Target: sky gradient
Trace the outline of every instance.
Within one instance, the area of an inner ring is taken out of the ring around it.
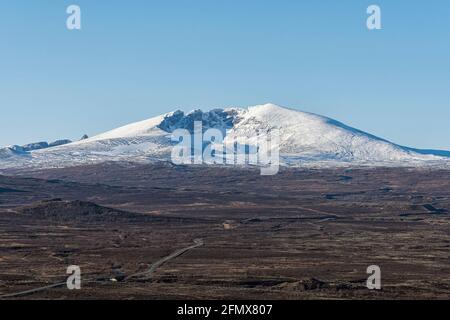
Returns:
[[[450,150],[450,4],[449,0],[329,1],[191,0],[166,1],[16,0],[0,2],[0,146],[66,138],[77,139],[84,134],[93,135],[128,123],[145,119],[177,109],[185,110],[261,104],[269,102],[327,116],[399,144],[413,147]],[[82,8],[82,31],[69,31],[66,27],[66,7],[75,3]],[[366,28],[366,7],[377,3],[382,9],[382,30],[370,31]]]

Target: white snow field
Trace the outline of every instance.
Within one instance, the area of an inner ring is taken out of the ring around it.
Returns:
[[[213,128],[220,129],[223,133],[228,132],[225,138],[234,136],[251,142],[256,133],[266,133],[278,128],[280,135],[280,144],[279,148],[281,165],[292,166],[324,167],[343,166],[417,166],[450,167],[450,152],[445,151],[421,150],[400,146],[343,124],[330,118],[286,108],[271,104],[265,104],[246,108],[215,109],[207,112],[196,110],[186,114],[181,111],[176,111],[139,122],[133,123],[98,135],[87,139],[60,146],[26,152],[15,146],[0,148],[0,170],[13,169],[33,169],[56,168],[113,161],[138,162],[171,161],[171,149],[176,144],[171,141],[171,133],[176,129],[183,128],[192,131],[194,121],[202,121],[204,129]]]

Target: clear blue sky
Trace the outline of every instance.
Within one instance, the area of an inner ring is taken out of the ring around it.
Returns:
[[[244,106],[270,102],[328,116],[350,125],[400,144],[416,147],[450,149],[450,2],[446,0],[374,0],[312,1],[265,0],[101,1],[87,0],[16,0],[0,2],[0,145],[17,144],[62,138],[76,139],[85,133],[91,135],[179,108],[185,110],[233,106]],[[381,5],[383,30],[370,32],[366,27],[366,8],[371,4]],[[77,3],[82,9],[82,31],[66,30],[66,6]]]

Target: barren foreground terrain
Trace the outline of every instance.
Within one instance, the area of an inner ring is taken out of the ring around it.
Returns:
[[[5,299],[92,299],[96,298],[115,299],[358,299],[450,298],[450,171],[440,170],[393,168],[316,170],[310,169],[284,169],[276,176],[260,176],[257,169],[242,169],[174,166],[162,163],[153,165],[109,164],[32,172],[8,173],[0,177],[0,295]],[[28,292],[28,290],[65,282],[68,265],[79,265],[82,273],[82,290],[68,290],[65,285]],[[366,268],[371,265],[380,265],[382,276],[382,290],[376,291],[366,289]]]

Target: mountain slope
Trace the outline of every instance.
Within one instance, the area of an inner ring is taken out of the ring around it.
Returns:
[[[392,165],[397,166],[448,165],[450,161],[445,151],[419,150],[400,146],[351,127],[329,118],[313,114],[285,108],[270,104],[265,104],[243,109],[239,108],[217,109],[206,112],[196,110],[186,114],[181,111],[177,111],[121,127],[87,139],[56,147],[28,152],[0,149],[0,168],[37,168],[62,167],[108,161],[124,161],[141,162],[169,160],[173,144],[170,138],[175,129],[186,129],[193,133],[194,121],[202,121],[203,129],[216,128],[225,134],[225,142],[230,142],[231,137],[237,137],[238,142],[244,144],[251,143],[256,133],[272,131],[277,128],[280,133],[280,152],[282,165],[310,165],[331,166],[344,164],[363,165]]]

